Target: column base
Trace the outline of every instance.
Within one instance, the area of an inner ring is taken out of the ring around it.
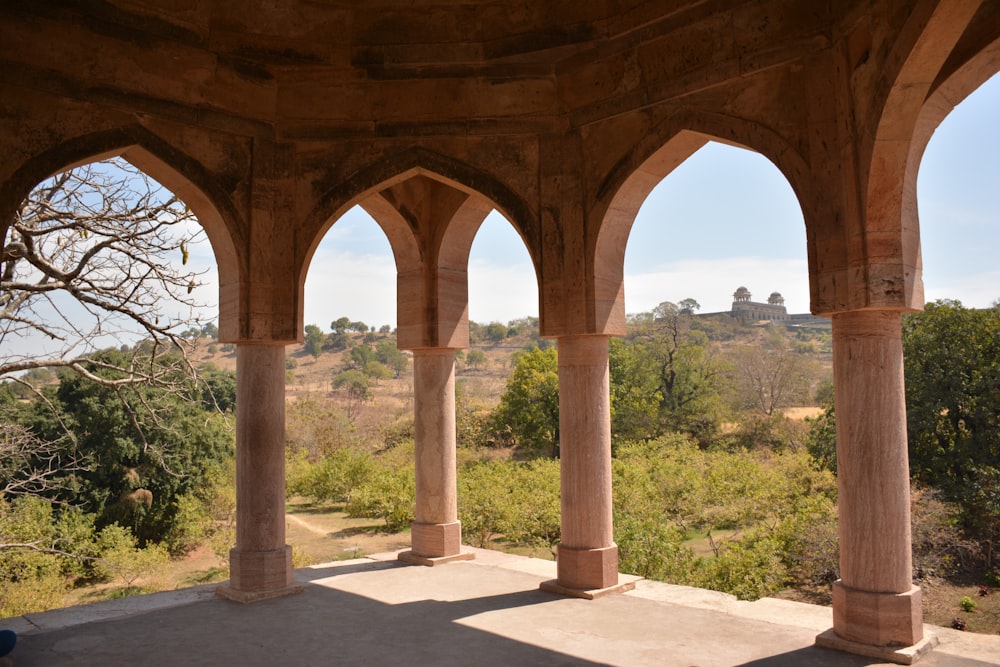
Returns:
[[[838,580],[833,585],[833,629],[837,636],[850,642],[876,647],[907,647],[917,645],[923,637],[922,608],[921,603],[922,595],[919,587],[913,586],[905,593],[879,593],[849,588]]]
[[[434,524],[415,522],[411,524],[411,552],[415,557],[428,558],[440,558],[461,555],[461,522],[456,522]]]
[[[877,659],[881,662],[889,662],[905,665],[912,665],[938,645],[939,641],[936,635],[929,634],[915,644],[907,647],[879,646],[874,646],[851,641],[841,638],[833,629],[829,629],[817,636],[815,644],[817,646]]]
[[[475,553],[470,551],[445,556],[433,557],[423,556],[416,554],[411,550],[400,552],[397,556],[398,560],[406,563],[425,566],[436,566],[458,561],[475,560]]]
[[[541,582],[539,586],[540,590],[559,595],[590,600],[596,599],[608,595],[626,592],[634,589],[637,581],[643,577],[631,575],[621,575],[617,583],[609,587],[588,589],[569,588],[560,584],[558,580],[550,580]]]
[[[249,602],[290,594],[301,591],[303,587],[293,585],[292,572],[292,549],[288,544],[279,549],[268,551],[239,551],[235,548],[230,551],[230,579],[228,585],[220,586],[216,591],[222,596],[236,601]]]
[[[587,549],[572,548],[559,544],[557,548],[557,582],[560,587],[570,590],[599,590],[613,587],[618,584],[618,553],[616,545],[601,548]]]
[[[232,601],[247,604],[297,594],[303,592],[304,586],[300,584],[293,584],[282,588],[264,591],[245,591],[237,590],[226,585],[221,585],[216,588],[216,595]]]

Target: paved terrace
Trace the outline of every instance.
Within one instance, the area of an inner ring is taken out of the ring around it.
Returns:
[[[554,563],[475,549],[477,559],[433,568],[400,564],[393,553],[321,565],[296,571],[304,593],[245,606],[215,596],[213,585],[93,604],[0,621],[0,625],[22,633],[13,656],[15,667],[99,666],[104,667],[178,666],[451,665],[594,665],[706,667],[740,665],[779,667],[872,666],[886,663],[813,646],[816,635],[832,626],[830,608],[772,599],[744,603],[721,593],[640,580],[633,591],[592,600],[561,597],[539,590],[539,583],[555,577]],[[1000,638],[928,626],[941,644],[917,664],[928,667],[981,667],[1000,664]]]

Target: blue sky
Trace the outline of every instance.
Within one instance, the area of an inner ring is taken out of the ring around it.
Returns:
[[[693,155],[655,188],[639,212],[627,246],[625,270],[626,311],[646,312],[661,302],[695,298],[706,312],[729,310],[735,288],[744,284],[760,301],[773,291],[781,291],[791,312],[809,311],[805,235],[801,210],[787,181],[767,159],[753,152],[711,143]],[[926,299],[957,298],[967,306],[986,307],[1000,297],[1000,125],[1000,74],[981,87],[949,115],[935,133],[921,163],[918,184]],[[377,225],[357,208],[335,223],[315,255],[306,283],[306,322],[323,326],[343,315],[372,324],[395,324],[395,273],[389,246]],[[537,286],[524,245],[505,219],[495,212],[486,220],[472,247],[469,272],[470,318],[478,322],[503,321],[537,313]]]

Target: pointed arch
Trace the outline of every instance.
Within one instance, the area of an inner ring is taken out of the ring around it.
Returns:
[[[800,202],[807,191],[808,171],[805,161],[786,141],[769,129],[748,121],[727,116],[684,112],[670,118],[649,134],[612,169],[598,188],[596,202],[589,215],[589,223],[598,225],[595,233],[589,235],[587,251],[593,277],[591,305],[594,309],[594,319],[597,330],[616,335],[623,335],[625,324],[624,289],[624,262],[626,245],[637,213],[652,190],[677,167],[709,142],[713,141],[757,152],[768,158],[787,179]],[[806,218],[808,254],[812,266],[812,238]]]
[[[232,202],[207,171],[197,161],[177,150],[146,129],[138,126],[130,126],[80,136],[51,147],[22,164],[7,182],[0,184],[0,221],[10,220],[17,207],[36,185],[53,174],[85,164],[118,156],[130,162],[175,194],[194,212],[205,232],[216,260],[219,282],[220,339],[232,339],[238,336],[240,312],[240,282],[245,273],[245,259],[239,250],[243,248],[240,218]],[[2,222],[1,235],[6,238],[6,222]]]
[[[338,218],[355,205],[366,201],[372,196],[417,176],[421,176],[442,183],[476,198],[483,198],[507,218],[524,241],[537,274],[540,261],[540,250],[534,240],[540,237],[537,220],[526,201],[495,177],[456,159],[419,147],[413,147],[356,171],[350,179],[328,190],[318,201],[304,221],[302,228],[299,281],[303,282],[312,257],[322,238]],[[392,247],[397,261],[413,254],[414,249]],[[390,239],[391,245],[393,237],[403,239],[405,235],[394,231]]]

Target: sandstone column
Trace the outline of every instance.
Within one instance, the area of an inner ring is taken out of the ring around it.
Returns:
[[[557,572],[559,586],[572,590],[589,590],[613,587],[618,583],[617,546],[613,543],[612,522],[611,442],[608,354],[608,336],[602,335],[559,337],[558,343],[560,430],[561,516],[561,541],[558,547]]]
[[[876,646],[910,646],[922,640],[921,591],[912,582],[909,479],[900,312],[882,310],[850,312],[832,315],[839,495],[841,579],[833,585],[834,633],[846,640]]]
[[[416,498],[415,521],[412,525],[411,540],[411,551],[400,555],[400,559],[423,564],[433,564],[453,560],[471,558],[472,554],[461,554],[461,529],[457,511],[455,392],[455,351],[447,348],[419,348],[414,350],[415,456]]]
[[[223,596],[245,602],[296,592],[300,588],[292,586],[292,550],[285,542],[285,463],[284,448],[285,402],[284,394],[285,352],[283,344],[241,343],[237,345],[237,375],[236,446],[237,472],[236,545],[230,552],[230,583],[219,591]]]

